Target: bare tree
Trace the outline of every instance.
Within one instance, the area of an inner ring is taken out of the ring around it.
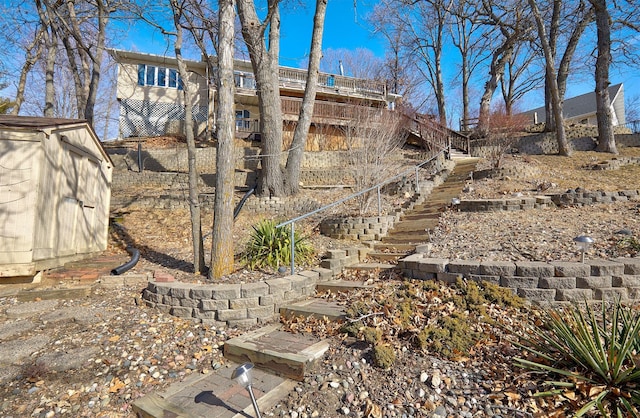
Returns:
[[[609,79],[609,67],[612,61],[611,52],[611,18],[607,6],[607,0],[589,0],[594,9],[597,31],[597,55],[595,71],[597,120],[598,128],[598,143],[596,150],[601,152],[618,153],[616,146],[613,125],[611,109],[611,103],[608,89],[610,84]]]
[[[401,164],[390,158],[404,143],[407,135],[402,118],[402,114],[384,109],[369,108],[362,106],[352,106],[353,116],[344,128],[348,151],[349,165],[352,180],[356,190],[362,190],[373,186],[385,179],[391,177],[399,172]],[[365,193],[358,199],[359,211],[364,214],[367,210],[375,193]]]
[[[34,36],[31,42],[25,46],[25,61],[21,69],[15,97],[15,105],[12,109],[11,114],[18,115],[24,101],[24,95],[27,85],[27,77],[39,58],[43,47],[42,39],[44,35],[44,29],[41,27],[34,32]]]
[[[483,33],[484,26],[479,24],[477,20],[477,12],[476,3],[468,0],[458,0],[452,9],[455,25],[451,25],[451,36],[453,45],[459,50],[461,62],[459,74],[461,81],[462,109],[461,122],[461,129],[465,132],[468,128],[468,122],[470,119],[470,95],[469,93],[471,78],[478,67],[483,63],[486,58],[485,51],[489,48],[486,44],[487,37]]]
[[[307,73],[305,91],[286,165],[286,193],[290,195],[298,193],[299,189],[301,164],[307,138],[311,124],[318,81],[320,61],[322,54],[322,38],[327,4],[327,0],[317,0],[313,27],[310,56]]]
[[[516,45],[512,54],[506,66],[505,75],[500,80],[500,86],[504,103],[504,110],[507,115],[512,115],[515,103],[528,93],[540,86],[544,79],[544,76],[540,76],[531,71],[532,64],[537,55],[532,51],[530,42],[521,42]]]
[[[507,152],[512,149],[518,140],[517,134],[523,130],[526,125],[526,117],[522,115],[514,115],[507,113],[505,103],[495,108],[492,112],[486,137],[481,140],[485,152],[484,156],[492,165],[494,169],[500,167]]]
[[[416,67],[431,88],[435,97],[440,124],[447,126],[446,96],[442,60],[447,34],[445,30],[451,19],[450,12],[452,5],[451,0],[435,0],[413,1],[387,0],[376,7],[375,18],[370,20],[376,25],[376,32],[385,33],[388,38],[393,38],[398,31],[402,32],[404,41],[403,46],[407,54],[416,63]]]
[[[565,156],[571,155],[571,151],[565,133],[562,112],[562,103],[557,82],[554,57],[547,35],[545,25],[537,5],[536,0],[528,0],[537,26],[539,38],[542,46],[545,57],[546,78],[549,82],[554,118],[556,122],[556,132],[559,154]]]
[[[525,9],[519,1],[499,3],[488,0],[483,0],[478,19],[485,25],[495,28],[498,38],[493,41],[498,45],[492,51],[490,62],[488,78],[484,86],[484,91],[481,97],[478,119],[478,130],[481,134],[486,133],[489,123],[491,107],[491,101],[500,80],[504,76],[505,67],[511,58],[517,44],[527,37],[530,31],[530,23],[527,17]]]
[[[183,35],[182,21],[184,12],[181,3],[176,0],[170,0],[171,9],[173,13],[173,20],[175,29],[174,38],[174,48],[178,69],[180,76],[183,81],[183,89],[185,108],[185,133],[187,144],[188,166],[189,202],[192,230],[192,242],[194,259],[193,264],[195,273],[199,274],[205,269],[201,217],[198,186],[198,174],[196,166],[196,151],[194,134],[193,113],[193,95],[191,83],[189,83],[189,73],[185,62],[182,55]]]
[[[213,237],[211,253],[211,267],[209,271],[209,279],[215,280],[233,271],[234,263],[234,244],[232,239],[233,213],[234,172],[235,168],[234,153],[234,99],[235,89],[233,72],[234,66],[234,21],[235,13],[233,0],[218,0],[219,13],[218,24],[218,40],[217,44],[218,56],[218,68],[217,89],[218,93],[217,126],[216,183],[214,206]]]
[[[259,19],[253,0],[237,0],[237,7],[243,35],[250,57],[256,82],[262,139],[261,173],[259,179],[258,194],[280,196],[284,194],[283,173],[280,164],[282,149],[282,133],[283,129],[281,103],[279,91],[279,60],[280,24],[279,0],[267,0],[267,12],[264,19]]]

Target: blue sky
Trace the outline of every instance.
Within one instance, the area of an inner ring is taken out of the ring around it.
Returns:
[[[367,16],[375,3],[367,0],[329,0],[327,8],[323,41],[323,49],[343,49],[354,50],[360,48],[369,49],[376,56],[382,58],[385,54],[385,46],[381,38],[375,37],[366,21]],[[303,63],[309,52],[315,2],[311,0],[302,0],[299,4],[294,1],[283,3],[281,33],[281,65],[298,67]],[[140,30],[141,36],[135,36],[136,42],[123,42],[122,47],[132,47],[138,51],[161,54],[168,53],[165,42],[161,35],[149,30]],[[624,83],[626,98],[640,96],[640,70],[625,68],[621,71],[612,66],[610,78],[611,84]],[[569,80],[567,97],[571,97],[592,91],[594,87],[593,76],[586,74]],[[456,69],[455,64],[445,65],[445,78],[452,93],[448,105],[452,121],[457,121],[456,110],[460,101],[453,79]],[[519,109],[524,110],[538,107],[543,105],[543,92],[531,92],[519,105]],[[455,61],[445,55],[445,63]],[[496,93],[495,100],[500,93]]]

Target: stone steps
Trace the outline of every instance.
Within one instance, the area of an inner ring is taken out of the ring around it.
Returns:
[[[322,293],[326,292],[337,293],[344,293],[353,290],[364,289],[374,287],[372,286],[360,281],[334,280],[335,281],[319,282],[316,285],[316,291]]]
[[[228,359],[237,363],[251,362],[258,368],[272,372],[277,375],[299,381],[303,381],[305,373],[317,360],[321,358],[329,347],[329,340],[320,340],[311,336],[291,333],[284,331],[280,324],[273,324],[226,341],[224,347],[224,356]]]
[[[336,302],[323,299],[314,298],[314,299],[307,300],[281,307],[280,312],[281,316],[285,318],[300,317],[305,317],[326,318],[331,321],[342,322],[344,321],[346,313],[343,305]]]

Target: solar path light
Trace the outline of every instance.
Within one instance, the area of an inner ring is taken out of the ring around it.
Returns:
[[[246,389],[250,396],[257,418],[261,418],[257,403],[252,388],[252,370],[254,366],[252,363],[248,362],[241,365],[236,368],[233,372],[231,378]]]
[[[577,244],[578,248],[582,253],[581,262],[584,263],[585,261],[585,254],[590,248],[593,245],[594,241],[591,237],[582,235],[577,237],[576,237],[572,240]]]

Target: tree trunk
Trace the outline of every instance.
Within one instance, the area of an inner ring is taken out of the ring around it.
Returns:
[[[595,77],[596,89],[595,87],[598,131],[598,143],[596,150],[600,152],[618,153],[613,129],[613,122],[610,99],[608,90],[609,84],[609,68],[611,61],[611,38],[610,17],[607,7],[606,0],[589,0],[594,8],[597,31],[597,49],[598,53],[596,61]]]
[[[279,41],[280,19],[278,7],[278,0],[268,0],[269,12],[264,22],[260,22],[256,12],[255,5],[252,0],[239,0],[237,4],[239,17],[242,27],[242,34],[248,49],[256,82],[258,98],[258,105],[261,118],[262,150],[261,162],[262,166],[259,179],[258,194],[262,196],[280,196],[284,194],[283,172],[281,166],[283,121],[279,88]],[[268,46],[266,41],[265,33],[268,33]]]
[[[492,60],[490,66],[490,75],[489,79],[485,84],[484,92],[481,98],[477,128],[480,133],[486,133],[489,127],[490,107],[493,95],[498,86],[498,82],[504,73],[505,65],[513,52],[516,40],[514,34],[511,37],[506,39],[500,48],[495,51],[492,56]]]
[[[45,65],[45,94],[44,101],[43,116],[48,117],[55,117],[55,67],[57,52],[57,36],[56,32],[45,5],[44,6],[40,0],[36,0],[36,5],[44,36],[47,53]]]
[[[174,47],[179,73],[183,81],[183,90],[185,105],[185,133],[187,145],[188,165],[189,202],[192,230],[192,239],[194,262],[193,261],[195,274],[200,274],[205,267],[201,221],[201,216],[198,187],[198,174],[196,164],[196,151],[194,135],[193,114],[193,98],[189,81],[189,74],[181,52],[183,33],[182,35],[181,16],[182,12],[181,7],[176,0],[171,0],[171,4],[173,11],[174,22],[176,30],[176,38],[174,42]]]
[[[545,57],[546,79],[549,80],[549,86],[553,111],[553,115],[556,127],[556,132],[559,154],[563,156],[569,156],[571,152],[566,138],[562,113],[562,103],[560,99],[555,69],[555,65],[553,53],[547,37],[545,26],[539,11],[536,0],[528,0],[536,22],[538,33],[542,46]]]
[[[42,40],[45,29],[41,28],[35,33],[33,41],[26,49],[26,55],[25,62],[21,70],[14,103],[11,113],[13,115],[18,115],[20,111],[22,104],[24,101],[24,95],[26,88],[27,76],[35,64],[37,62],[42,51]]]
[[[306,142],[312,119],[319,74],[319,67],[322,54],[322,38],[327,4],[327,0],[317,0],[314,21],[309,62],[304,96],[289,153],[286,166],[286,192],[291,195],[295,194],[299,191],[300,175],[300,169]]]
[[[232,238],[234,175],[235,166],[234,161],[234,117],[234,98],[235,90],[233,70],[234,40],[234,0],[218,0],[219,9],[218,30],[218,73],[217,86],[218,94],[216,174],[213,233],[211,255],[211,267],[209,273],[209,280],[218,279],[232,272],[234,265],[234,242]]]

